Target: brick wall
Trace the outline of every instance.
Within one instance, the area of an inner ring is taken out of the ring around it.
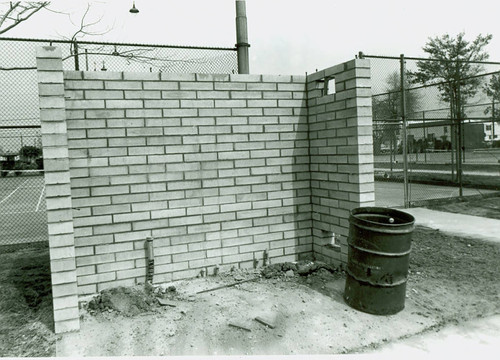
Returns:
[[[37,72],[39,84],[39,97],[45,176],[45,189],[49,244],[51,264],[51,274],[55,332],[60,333],[79,329],[79,320],[73,225],[70,180],[68,146],[64,94],[64,82],[60,49],[53,47],[37,48]]]
[[[348,220],[350,210],[362,206],[374,206],[374,193],[370,73],[369,61],[357,59],[307,76],[309,123],[311,190],[314,254],[317,259],[338,264],[347,262],[347,239],[349,224]],[[331,94],[325,93],[325,85],[329,79],[333,79],[332,87]]]
[[[312,254],[308,138],[304,76],[219,75],[98,72],[65,72],[65,87],[72,195],[74,211],[75,247],[79,292],[83,294],[95,293],[109,286],[128,285],[144,281],[146,273],[145,238],[154,236],[155,268],[154,283],[196,276],[202,270],[212,272],[214,266],[252,267],[257,260],[261,266],[264,249],[273,262],[289,261]]]
[[[47,202],[55,310],[60,312],[56,320],[56,332],[68,331],[78,327],[78,295],[92,294],[108,287],[141,283],[146,279],[146,238],[153,237],[155,263],[153,283],[164,282],[196,276],[202,270],[210,274],[216,265],[223,271],[231,267],[261,266],[265,250],[273,263],[313,257],[339,265],[347,259],[348,210],[361,205],[374,205],[369,64],[366,60],[355,60],[308,76],[222,75],[98,72],[62,72],[60,53],[49,46],[38,51],[38,66],[44,155],[46,162]],[[335,77],[335,94],[324,93],[325,80]],[[328,245],[333,233],[337,237],[334,246]]]

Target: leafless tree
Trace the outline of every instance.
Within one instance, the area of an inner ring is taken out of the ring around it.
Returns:
[[[36,13],[43,9],[47,9],[50,4],[50,1],[36,2],[24,2],[18,1],[14,2],[10,1],[8,9],[4,13],[0,12],[0,35],[5,33],[28,19]]]

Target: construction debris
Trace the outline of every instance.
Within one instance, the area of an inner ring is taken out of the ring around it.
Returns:
[[[275,327],[275,321],[268,318],[266,317],[258,316],[254,319],[258,322],[264,325],[270,327],[268,328],[274,329]]]
[[[240,281],[237,282],[224,285],[213,288],[200,291],[199,290],[196,294],[204,293],[214,291],[225,288],[236,286],[240,284],[252,281],[258,280],[260,278],[258,277]]]
[[[177,305],[177,303],[170,301],[166,299],[161,298],[157,298],[159,304],[163,306],[176,307]]]
[[[239,321],[235,320],[231,320],[228,324],[229,326],[240,329],[250,332],[251,332],[251,329],[246,325]]]
[[[325,269],[331,273],[335,273],[339,271],[339,270],[328,264],[322,262],[300,261],[298,262],[289,262],[273,264],[266,267],[262,271],[262,276],[266,278],[280,277],[281,276],[292,277],[296,274],[303,276],[306,276],[310,274],[318,271],[321,269]]]

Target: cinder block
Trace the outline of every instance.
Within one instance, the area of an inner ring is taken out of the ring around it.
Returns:
[[[46,71],[38,70],[37,73],[38,82],[41,83],[56,83],[61,84],[64,82],[63,73],[58,71]]]
[[[79,318],[79,313],[78,306],[73,306],[73,307],[61,309],[54,309],[54,320],[56,324],[59,322],[77,319]]]
[[[83,78],[89,80],[122,80],[122,73],[120,72],[116,72],[94,71],[86,71],[84,72],[83,73]]]
[[[126,100],[104,100],[106,105],[105,107],[108,109],[128,109],[141,108],[145,107],[143,103],[143,100],[132,100],[128,99]],[[154,100],[144,100],[144,102],[151,101],[156,101]],[[90,101],[101,101],[99,100],[87,100]]]
[[[56,334],[66,333],[68,332],[77,331],[80,329],[80,325],[79,318],[75,318],[77,319],[73,319],[65,321],[59,321],[55,322],[54,327],[55,325],[54,330]]]
[[[180,82],[180,90],[213,90],[214,86],[212,82]]]
[[[120,90],[138,90],[142,89],[142,83],[138,81],[104,81],[104,87],[100,87],[103,88],[111,90],[113,89]],[[146,86],[143,88],[147,89]]]
[[[85,111],[85,115],[87,119],[100,119],[123,118],[125,113],[126,112],[122,109],[86,109]]]
[[[119,90],[86,90],[85,93],[85,98],[90,100],[91,99],[123,99],[124,95],[123,91]]]
[[[57,298],[61,297],[72,296],[77,294],[77,285],[75,281],[74,283],[62,284],[57,284],[52,286],[52,292],[53,298]]]
[[[101,109],[105,107],[104,100],[66,100],[65,105],[67,109],[81,109],[85,110],[94,109]]]
[[[243,108],[247,106],[247,104],[246,100],[215,100],[215,107],[218,108],[229,108],[233,109],[236,108]]]
[[[78,277],[78,286],[82,285],[95,284],[111,281],[115,280],[117,278],[115,272],[110,272],[106,273],[103,273],[91,275],[87,275]]]
[[[240,263],[241,262],[253,260],[253,253],[244,253],[246,254],[229,255],[223,256],[222,259],[222,264]]]

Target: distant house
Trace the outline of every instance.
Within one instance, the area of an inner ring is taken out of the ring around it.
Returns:
[[[453,136],[450,122],[440,121],[432,122],[432,126],[428,126],[424,127],[422,123],[412,123],[408,124],[407,133],[409,145],[410,149],[413,143],[413,149],[416,143],[426,143],[418,147],[441,149],[448,149],[449,145],[448,145]],[[491,135],[492,123],[472,122],[463,123],[463,136],[464,142],[463,146],[467,149],[483,148],[487,146],[486,142],[488,141],[488,128]],[[494,130],[495,134],[500,133],[500,127],[496,126]]]

